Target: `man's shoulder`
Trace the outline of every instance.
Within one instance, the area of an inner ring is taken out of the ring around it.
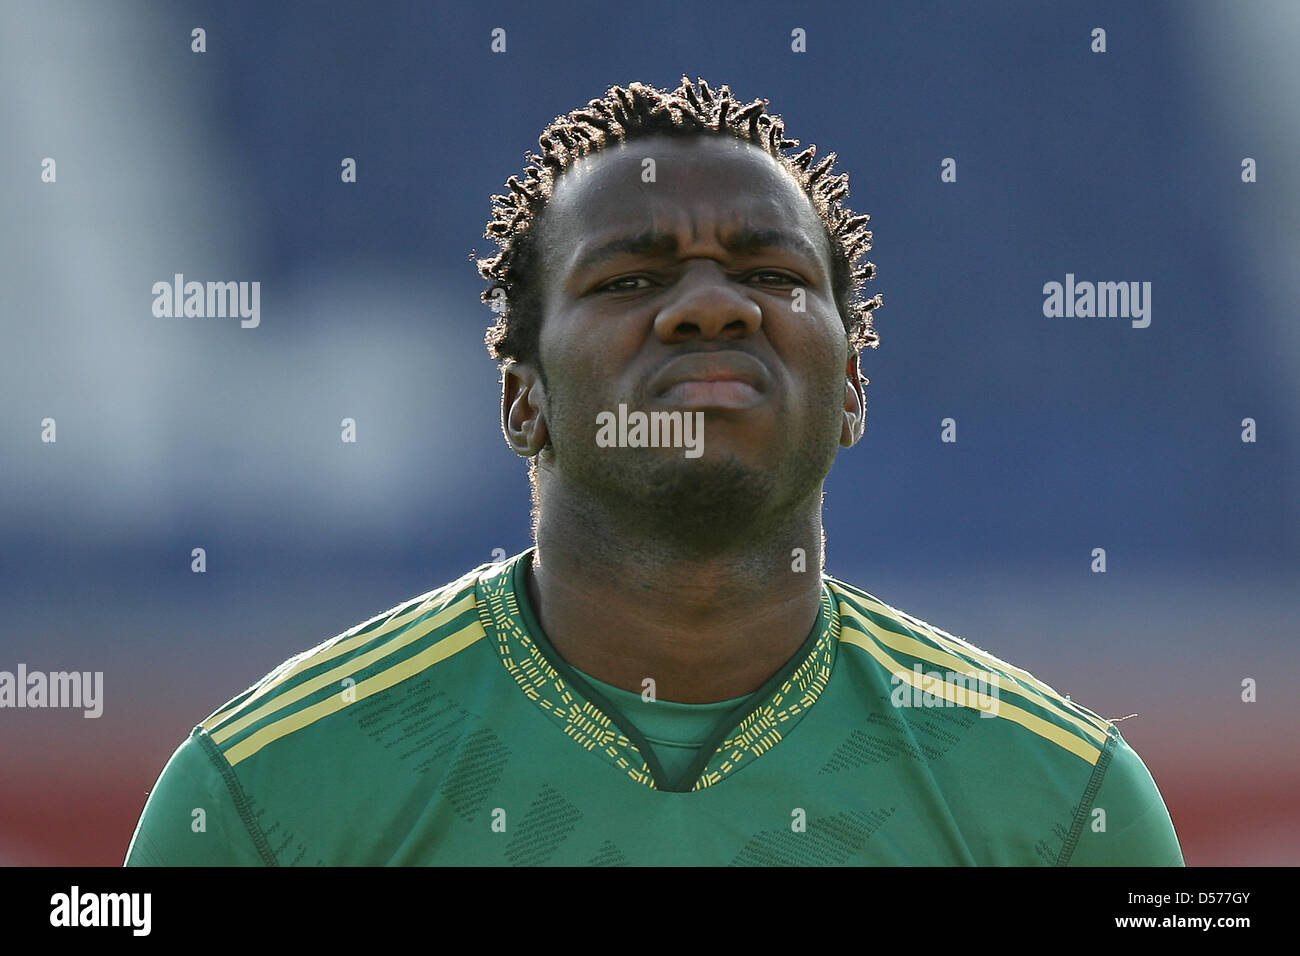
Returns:
[[[216,709],[195,728],[194,736],[207,736],[232,767],[269,745],[369,698],[389,693],[417,675],[423,675],[485,636],[479,613],[478,588],[480,581],[500,575],[510,561],[480,565],[448,583],[407,600],[283,661],[257,682]]]
[[[901,719],[922,717],[915,708],[964,708],[989,718],[988,729],[1014,729],[1007,739],[1054,755],[1071,754],[1094,767],[1119,735],[1113,722],[1064,695],[1031,673],[962,638],[887,603],[863,589],[832,577],[825,580],[839,603],[840,643],[856,650],[858,659],[887,685]]]

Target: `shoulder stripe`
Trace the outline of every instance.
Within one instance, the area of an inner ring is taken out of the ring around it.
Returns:
[[[287,660],[266,677],[250,694],[203,721],[201,727],[210,732],[232,717],[306,669],[318,666],[400,629],[421,616],[446,607],[463,593],[465,586],[473,584],[468,579],[477,575],[475,571],[456,581],[413,599],[377,616]]]
[[[338,666],[302,682],[278,695],[257,709],[248,712],[210,733],[214,743],[219,745],[250,726],[320,690],[334,684],[384,658],[392,655],[441,627],[445,626],[467,612],[474,613],[475,599],[472,591],[452,605],[424,620],[417,623],[368,651],[348,659]]]
[[[430,646],[420,653],[357,684],[354,689],[356,702],[387,689],[458,653],[487,635],[476,616],[472,623]],[[324,700],[295,712],[261,729],[224,751],[227,761],[233,766],[252,756],[269,744],[351,705],[341,694],[332,694]]]
[[[936,642],[958,653],[963,653],[988,659],[1024,685],[1031,687],[1052,700],[1061,708],[1067,710],[1107,734],[1112,722],[1058,692],[1054,688],[1038,679],[1032,674],[972,645],[965,641],[894,608],[894,613],[930,634]]]
[[[878,643],[912,656],[944,667],[962,674],[975,666],[971,662],[935,648],[907,634],[899,634],[863,616],[851,602],[841,606],[841,615],[859,629],[865,631]],[[1010,690],[1048,712],[1078,728],[1082,732],[1104,746],[1108,736],[1089,723],[1063,710],[1033,690],[1016,684]],[[992,672],[1000,672],[1000,668],[982,667]],[[909,669],[900,665],[904,671]]]
[[[1095,765],[1102,751],[1074,734],[1015,705],[999,701],[995,716],[1012,722],[1080,757],[1091,765]],[[921,687],[915,676],[868,637],[846,629],[841,631],[840,640],[863,649],[887,669],[913,687]],[[966,688],[958,688],[946,681],[939,684],[926,683],[924,690],[958,704],[967,705]]]
[[[891,620],[904,631],[914,637],[923,640],[927,638],[941,648],[971,659],[986,669],[997,669],[1051,703],[1044,706],[1059,713],[1063,711],[1074,715],[1074,719],[1085,721],[1104,735],[1108,735],[1111,722],[1065,697],[1029,673],[990,653],[885,603],[862,590],[838,581],[833,581],[841,595],[870,616],[873,612]]]

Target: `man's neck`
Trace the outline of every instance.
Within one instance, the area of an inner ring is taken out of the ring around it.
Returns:
[[[820,614],[822,533],[819,492],[808,507],[789,512],[779,527],[760,530],[719,550],[682,549],[662,539],[629,538],[626,523],[615,532],[597,507],[585,502],[580,509],[549,499],[539,510],[534,568],[529,580],[529,599],[548,640],[569,664],[602,681],[630,691],[643,692],[645,678],[653,679],[656,698],[687,703],[705,703],[741,697],[758,689],[790,659],[806,639]]]

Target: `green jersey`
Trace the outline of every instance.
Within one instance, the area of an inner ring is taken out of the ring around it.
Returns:
[[[204,720],[171,756],[148,800],[126,856],[129,865],[1183,865],[1169,814],[1148,770],[1112,724],[1021,670],[831,577],[822,576],[820,616],[800,649],[761,689],[745,697],[708,704],[671,703],[609,685],[576,671],[555,652],[539,626],[528,599],[532,550],[480,568],[290,659]]]

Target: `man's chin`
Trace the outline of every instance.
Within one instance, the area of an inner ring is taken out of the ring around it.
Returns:
[[[601,474],[600,495],[613,513],[622,515],[626,524],[638,527],[643,534],[652,534],[658,529],[665,538],[724,541],[751,529],[773,511],[777,479],[769,467],[745,461],[737,456],[715,454],[687,460],[678,449],[674,455],[641,455]]]

